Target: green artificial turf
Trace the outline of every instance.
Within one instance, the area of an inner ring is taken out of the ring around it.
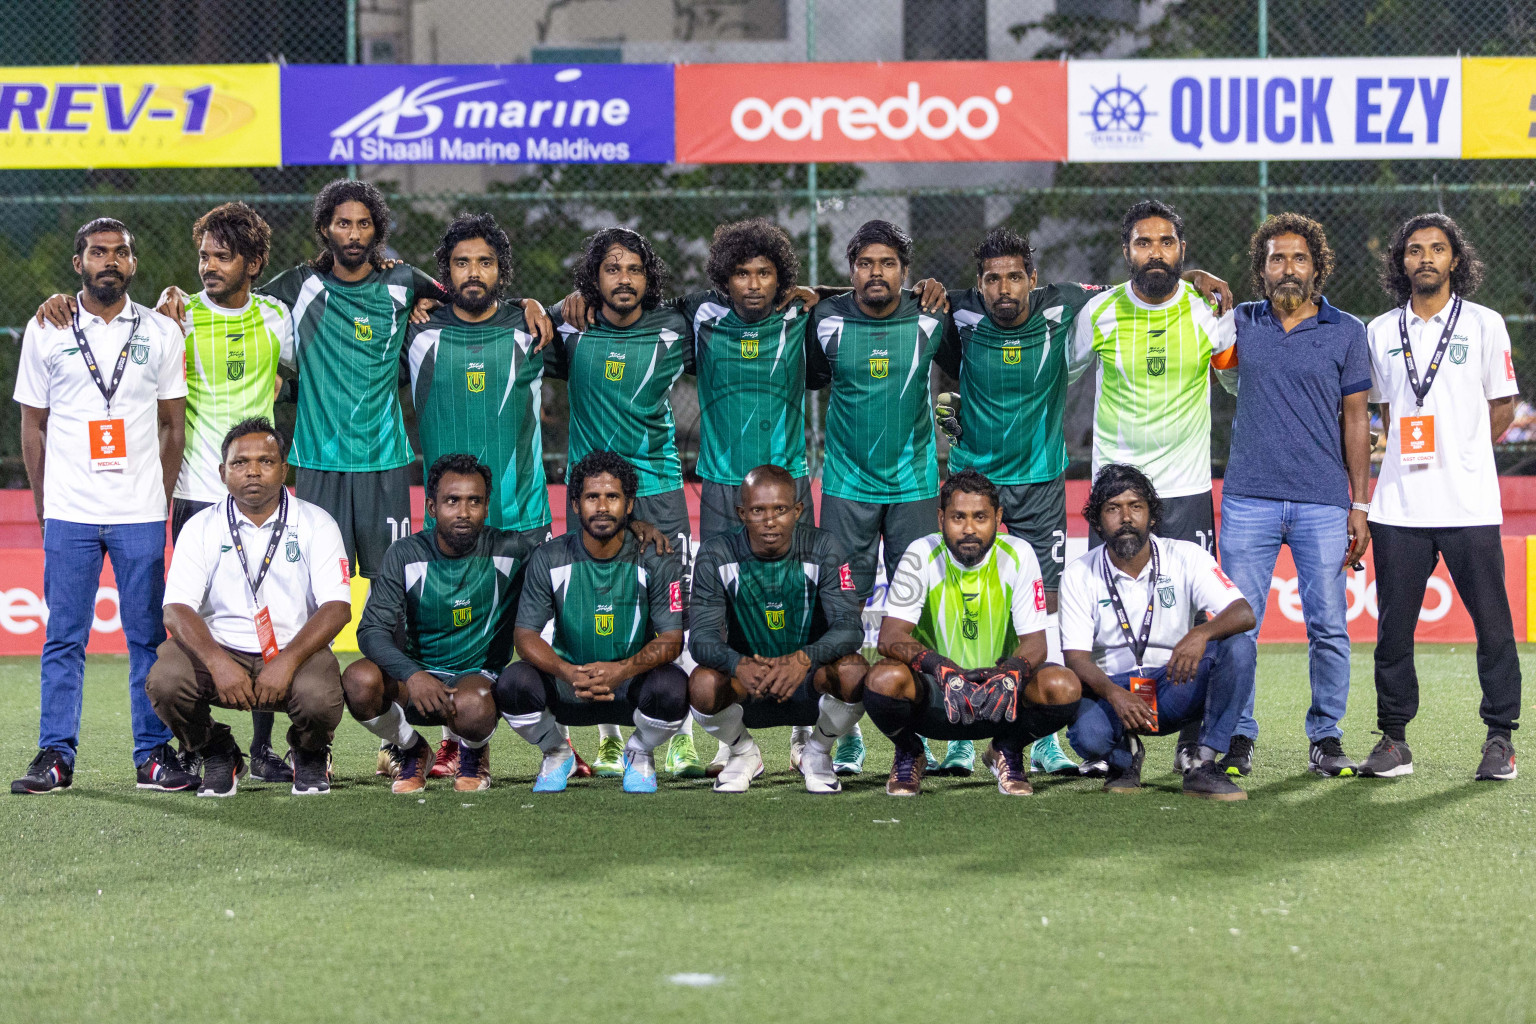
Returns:
[[[989,776],[927,780],[921,799],[893,800],[882,793],[890,747],[867,724],[870,769],[840,796],[810,797],[787,767],[787,730],[759,735],[770,770],[746,796],[713,795],[705,783],[664,783],[657,797],[623,796],[615,779],[575,783],[565,795],[532,797],[533,753],[505,728],[493,740],[494,789],[465,797],[436,781],[423,799],[393,797],[373,773],[375,741],[353,722],[343,722],[334,751],[338,784],[330,797],[292,798],[286,787],[249,785],[230,801],[136,791],[130,761],[124,658],[90,659],[82,747],[72,791],[47,797],[0,797],[0,1019],[7,1021],[747,1021],[1524,1021],[1536,1019],[1533,783],[1472,783],[1482,736],[1471,647],[1420,649],[1423,713],[1409,734],[1417,772],[1406,780],[1322,779],[1305,772],[1306,650],[1268,647],[1261,654],[1259,750],[1246,804],[1209,804],[1181,796],[1171,771],[1172,739],[1149,742],[1145,793],[1106,797],[1092,781],[1038,781],[1033,799],[1000,797]],[[7,779],[23,771],[36,738],[36,659],[0,661],[0,748]],[[1374,740],[1369,647],[1357,647],[1345,749],[1362,759]],[[593,730],[578,730],[578,743],[591,754]]]

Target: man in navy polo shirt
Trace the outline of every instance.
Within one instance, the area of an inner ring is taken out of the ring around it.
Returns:
[[[1343,751],[1340,724],[1346,710],[1350,672],[1350,642],[1347,630],[1346,570],[1363,555],[1371,539],[1367,524],[1370,470],[1368,394],[1372,379],[1365,327],[1358,319],[1331,306],[1321,293],[1336,260],[1319,223],[1295,212],[1268,217],[1250,241],[1252,284],[1266,299],[1235,308],[1237,368],[1217,372],[1224,386],[1237,395],[1229,462],[1224,479],[1219,547],[1222,568],[1252,602],[1255,627],[1235,639],[1228,663],[1246,703],[1226,757],[1218,765],[1232,775],[1248,775],[1258,728],[1253,716],[1258,636],[1281,543],[1290,545],[1308,637],[1312,701],[1305,720],[1310,770],[1326,776],[1353,775],[1356,767]]]

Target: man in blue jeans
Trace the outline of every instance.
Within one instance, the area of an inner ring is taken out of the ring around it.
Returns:
[[[1347,630],[1346,569],[1360,559],[1371,540],[1367,524],[1370,471],[1368,394],[1372,375],[1365,327],[1358,319],[1331,306],[1321,292],[1335,261],[1321,224],[1298,213],[1284,213],[1268,218],[1250,241],[1252,285],[1267,298],[1236,307],[1236,368],[1218,371],[1222,384],[1237,395],[1230,454],[1223,487],[1220,551],[1222,567],[1254,605],[1255,626],[1235,642],[1229,664],[1245,706],[1221,768],[1231,775],[1248,775],[1259,727],[1253,718],[1258,635],[1281,543],[1291,547],[1308,639],[1312,701],[1305,719],[1310,770],[1325,776],[1353,775],[1357,765],[1343,752],[1340,722],[1346,711],[1350,677],[1350,642]]]
[[[1233,638],[1254,625],[1253,613],[1243,595],[1200,544],[1153,536],[1165,510],[1150,480],[1137,467],[1112,462],[1099,470],[1083,515],[1105,541],[1069,564],[1063,574],[1059,594],[1061,641],[1066,665],[1081,680],[1085,698],[1067,737],[1081,758],[1109,761],[1105,792],[1124,794],[1140,791],[1144,750],[1138,734],[1169,735],[1198,723],[1198,742],[1181,787],[1186,795],[1221,801],[1246,800],[1246,793],[1216,767],[1216,757],[1226,752],[1241,703],[1221,662],[1230,656]],[[1132,693],[1132,686],[1146,684],[1148,696]]]
[[[44,596],[49,612],[41,669],[40,749],[23,777],[12,782],[13,794],[49,793],[71,785],[82,709],[85,659],[104,554],[111,557],[130,657],[129,683],[138,788],[177,791],[195,788],[199,778],[182,770],[169,744],[173,734],[154,712],[144,684],[165,634],[162,616],[166,508],[182,461],[185,405],[184,342],[175,322],[127,298],[136,267],[133,238],[122,223],[105,217],[85,224],[76,234],[73,265],[82,282],[77,313],[67,328],[31,322],[25,332],[14,395],[21,408],[23,455],[44,537]]]

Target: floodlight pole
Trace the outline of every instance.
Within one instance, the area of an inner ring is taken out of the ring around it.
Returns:
[[[357,0],[346,0],[345,57],[347,65],[357,65]],[[346,170],[346,178],[355,180],[357,176],[357,164],[348,163]]]
[[[1258,165],[1258,210],[1260,223],[1268,217],[1268,193],[1269,189],[1268,160],[1259,160]],[[1258,57],[1263,60],[1268,57],[1267,37],[1268,33],[1268,0],[1258,0],[1257,17]]]
[[[808,251],[809,261],[809,283],[812,288],[819,285],[818,188],[817,165],[814,159],[807,166],[807,186],[809,209]],[[806,0],[806,61],[813,62],[816,58],[816,0]]]

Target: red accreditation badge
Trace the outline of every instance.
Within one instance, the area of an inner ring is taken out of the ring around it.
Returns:
[[[1426,416],[1401,417],[1399,429],[1400,445],[1400,461],[1405,464],[1427,464],[1436,462],[1434,426],[1434,418],[1431,414]]]
[[[1152,718],[1151,732],[1155,733],[1158,729],[1158,717],[1156,684],[1153,679],[1133,676],[1130,680],[1130,692],[1138,697],[1147,705],[1151,712]]]
[[[253,617],[259,645],[264,662],[271,662],[279,652],[268,606],[262,606]]]
[[[122,418],[88,421],[88,436],[90,460],[90,467],[93,472],[112,471],[123,471],[127,469],[127,456],[125,422]]]

